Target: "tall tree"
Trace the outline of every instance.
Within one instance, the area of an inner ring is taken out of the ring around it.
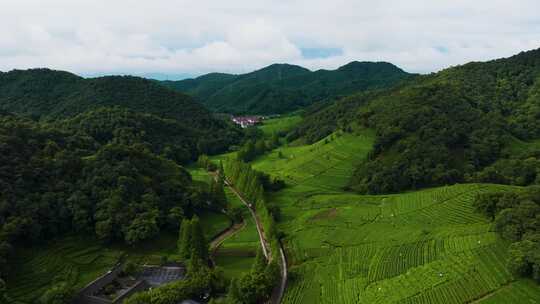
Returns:
[[[196,253],[198,257],[200,257],[203,261],[207,261],[209,256],[208,249],[208,244],[204,235],[203,229],[200,222],[199,218],[196,216],[194,216],[191,221],[191,244],[193,249]]]
[[[185,218],[182,222],[179,234],[179,238],[178,247],[180,256],[185,259],[189,259],[191,252],[191,220]]]

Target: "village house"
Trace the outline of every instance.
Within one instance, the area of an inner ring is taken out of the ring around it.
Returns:
[[[259,124],[265,118],[261,116],[235,116],[237,117],[232,117],[232,121],[237,124],[241,126],[243,128],[245,128]]]

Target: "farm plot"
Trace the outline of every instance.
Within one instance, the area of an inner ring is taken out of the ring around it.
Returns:
[[[33,248],[18,250],[14,259],[12,271],[8,280],[9,297],[22,303],[35,303],[40,296],[51,286],[51,282],[66,282],[74,288],[81,288],[110,269],[118,262],[122,252],[117,250],[104,248],[97,241],[85,240],[74,238],[66,238],[52,243],[39,249]]]
[[[314,273],[324,274],[308,280],[316,280],[310,286],[319,286],[321,303],[383,303],[401,302],[408,303],[464,303],[481,297],[511,282],[514,278],[506,271],[506,245],[489,227],[489,223],[472,210],[472,199],[476,193],[482,192],[491,187],[502,192],[501,186],[481,185],[458,185],[437,189],[430,189],[410,194],[403,198],[388,196],[379,198],[371,196],[362,197],[345,193],[341,199],[339,194],[323,194],[300,198],[288,205],[286,210],[297,209],[295,218],[279,226],[289,235],[286,245],[292,261],[298,265],[309,265]],[[394,217],[383,209],[391,203],[402,207],[394,208]],[[412,200],[417,210],[407,206],[399,200]],[[459,293],[467,284],[473,286],[467,292]],[[350,255],[355,250],[364,250],[355,255]],[[325,272],[326,266],[332,270],[330,274]],[[336,207],[330,208],[333,203]]]
[[[510,283],[514,279],[506,269],[506,243],[490,230],[488,221],[474,212],[472,206],[473,196],[489,189],[504,191],[504,187],[489,185],[457,185],[405,194],[403,198],[395,195],[380,197],[345,194],[313,194],[307,197],[298,197],[287,205],[286,211],[296,209],[297,217],[279,226],[288,234],[287,247],[293,263],[311,268],[311,272],[321,274],[309,278],[311,288],[319,288],[319,303],[465,303],[482,297]],[[412,202],[410,207],[405,204],[407,200]],[[464,286],[471,286],[464,292]]]
[[[263,125],[259,127],[263,132],[266,136],[270,136],[275,133],[286,132],[290,130],[302,121],[302,117],[298,115],[290,115],[292,116],[287,116],[276,118],[268,119],[263,121]]]
[[[466,184],[434,188],[400,194],[372,196],[343,192],[355,164],[366,158],[374,138],[366,134],[333,134],[326,139],[312,145],[293,147],[283,147],[259,158],[252,164],[254,168],[285,180],[288,186],[284,189],[268,195],[268,200],[281,208],[279,228],[285,235],[284,242],[290,266],[290,280],[283,303],[469,303],[500,293],[501,299],[509,297],[502,292],[515,280],[507,270],[507,244],[494,233],[490,222],[473,209],[475,195],[488,191],[507,191],[515,187],[486,184]],[[533,292],[526,286],[517,285],[522,289],[520,299],[528,299]]]
[[[312,145],[296,147],[287,147],[276,149],[271,153],[256,160],[253,164],[254,169],[262,171],[284,179],[290,185],[295,185],[302,184],[328,190],[339,190],[347,184],[348,178],[354,168],[352,164],[363,159],[363,155],[367,154],[373,142],[373,135],[368,131],[364,131],[360,134],[338,133],[330,135],[326,138]]]
[[[536,303],[540,303],[540,289],[534,281],[530,280],[519,280],[507,285],[503,286],[499,289],[491,293],[480,299],[479,299],[478,303],[485,304],[496,304],[519,303],[528,303],[532,304]]]

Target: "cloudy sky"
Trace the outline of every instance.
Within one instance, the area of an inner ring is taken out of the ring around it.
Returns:
[[[366,61],[389,61],[408,71],[426,73],[466,62],[493,59],[540,47],[540,0],[279,0],[151,0],[0,0],[0,71],[37,67],[46,67],[71,71],[81,75],[127,74],[144,75],[162,78],[180,78],[214,71],[238,73],[248,72],[275,62],[298,64],[314,70],[322,68],[333,69],[353,60]]]

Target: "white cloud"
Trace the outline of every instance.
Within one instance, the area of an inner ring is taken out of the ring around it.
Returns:
[[[474,60],[484,60],[511,55],[520,51],[540,47],[540,3],[536,0],[384,0],[380,1],[350,0],[282,0],[278,1],[246,0],[213,1],[157,0],[152,1],[118,0],[113,1],[97,0],[3,0],[0,13],[0,70],[9,70],[14,68],[47,67],[68,70],[82,74],[117,73],[142,73],[199,74],[212,71],[245,72],[276,62],[300,64],[312,69],[337,67],[353,60],[390,61],[409,71],[428,72]],[[301,56],[300,48],[323,48],[342,49],[341,53],[335,57],[306,59]]]

